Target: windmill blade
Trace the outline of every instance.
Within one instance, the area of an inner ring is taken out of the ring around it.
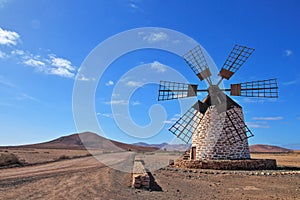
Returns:
[[[234,73],[242,66],[253,52],[254,50],[253,48],[249,48],[245,46],[243,46],[236,44],[233,48],[226,60],[222,68],[219,73],[219,76],[228,80],[229,80]]]
[[[254,136],[250,129],[248,128],[243,119],[239,114],[237,111],[238,108],[234,107],[231,109],[226,111],[226,117],[223,129],[224,129],[225,133],[230,144],[233,144],[240,141],[243,141],[250,137]]]
[[[231,84],[230,95],[235,96],[254,97],[274,98],[278,98],[278,90],[277,79],[270,79],[268,80],[263,80],[257,81],[247,82],[236,84]]]
[[[169,130],[171,132],[175,135],[180,139],[186,143],[190,143],[189,142],[194,132],[197,128],[199,126],[200,122],[202,119],[204,114],[208,108],[208,106],[204,103],[198,100],[179,120],[175,122]]]
[[[186,62],[197,76],[201,81],[205,79],[211,86],[212,84],[212,82],[210,78],[211,74],[211,73],[202,50],[200,46],[199,45],[197,46],[184,55],[183,54],[184,59]]]
[[[192,84],[179,83],[175,82],[164,81],[160,81],[159,90],[158,101],[170,100],[175,99],[182,98],[193,97],[197,95],[197,93],[198,85]]]

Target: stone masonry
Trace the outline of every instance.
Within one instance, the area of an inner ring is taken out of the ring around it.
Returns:
[[[247,139],[246,138],[242,141],[230,142],[229,138],[234,138],[238,136],[227,115],[233,115],[235,111],[239,115],[240,119],[244,119],[243,114],[242,108],[234,107],[226,111],[219,114],[215,106],[210,106],[205,113],[201,121],[201,123],[195,131],[192,137],[192,147],[196,148],[195,160],[221,160],[244,159],[250,159],[250,153]],[[234,121],[234,123],[242,123],[238,121]],[[246,137],[245,133],[242,137]]]

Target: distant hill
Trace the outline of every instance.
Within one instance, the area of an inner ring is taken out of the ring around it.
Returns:
[[[276,153],[293,152],[293,150],[281,147],[263,144],[258,144],[256,145],[252,145],[249,147],[251,153]],[[166,143],[156,144],[149,144],[141,142],[137,143],[132,144],[135,145],[150,147],[155,147],[163,150],[164,149],[168,150],[169,151],[185,151],[190,148],[191,145],[189,144],[170,144]],[[294,152],[296,152],[295,150]]]
[[[146,152],[158,150],[159,148],[148,146],[141,146],[123,143],[112,140],[107,139],[98,135],[94,133],[89,132],[86,132],[82,133],[78,133],[66,136],[61,137],[50,141],[36,144],[25,145],[15,146],[14,147],[28,148],[53,149],[99,149],[107,151],[120,151],[125,150],[140,151],[144,151]]]
[[[262,144],[258,144],[256,145],[251,145],[250,148],[250,152],[253,153],[279,153],[292,152],[292,150],[286,148],[275,146]]]
[[[150,144],[142,142],[132,144],[128,144],[107,139],[96,134],[91,132],[85,132],[83,133],[78,133],[66,136],[61,137],[50,141],[36,144],[13,146],[11,147],[22,148],[29,148],[52,149],[78,149],[76,150],[85,149],[99,149],[107,151],[121,151],[125,150],[140,151],[148,152],[155,151],[160,149],[170,151],[179,151],[183,152],[190,148],[191,144],[170,144],[166,143],[156,144]],[[293,150],[281,147],[263,144],[250,145],[250,153],[276,153],[293,152]]]

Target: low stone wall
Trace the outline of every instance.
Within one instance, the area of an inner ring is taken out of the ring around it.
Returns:
[[[268,169],[269,170],[276,169],[277,165],[276,164],[276,160],[272,159],[248,159],[246,160],[179,160],[175,161],[174,166],[177,167],[183,168],[202,169],[207,169],[226,170],[264,170]]]
[[[141,160],[135,160],[134,163],[133,168],[133,172],[132,179],[133,179],[132,183],[132,187],[135,188],[144,188],[149,189],[150,187],[150,178],[143,164],[143,161]]]

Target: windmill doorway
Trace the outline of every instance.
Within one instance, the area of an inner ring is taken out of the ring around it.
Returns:
[[[191,158],[192,160],[196,159],[196,147],[192,147],[191,152]]]

